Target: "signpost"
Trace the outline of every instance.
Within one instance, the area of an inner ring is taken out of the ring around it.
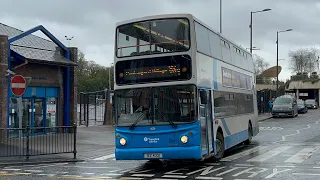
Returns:
[[[17,100],[18,108],[19,126],[19,132],[20,148],[20,152],[21,154],[23,150],[22,145],[22,124],[23,110],[22,97],[25,92],[27,87],[27,83],[25,79],[22,75],[16,75],[12,77],[10,86],[13,94],[18,97]]]

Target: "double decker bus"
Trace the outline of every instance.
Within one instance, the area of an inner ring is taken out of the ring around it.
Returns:
[[[190,14],[166,14],[139,18],[117,23],[116,32],[114,67],[115,77],[114,91],[115,133],[115,160],[158,160],[162,159],[171,160],[179,159],[190,160],[201,160],[209,158],[221,159],[224,155],[225,150],[241,143],[249,144],[254,136],[259,132],[253,61],[252,55],[243,48],[215,31]]]

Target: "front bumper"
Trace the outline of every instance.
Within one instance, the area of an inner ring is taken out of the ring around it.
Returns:
[[[200,159],[202,158],[201,151],[201,147],[199,146],[192,146],[190,147],[172,147],[152,148],[141,148],[121,149],[117,148],[115,151],[115,156],[116,160],[146,160],[165,159],[170,159],[175,160],[182,159],[186,160],[191,159]],[[162,153],[162,158],[145,158],[144,155],[149,153]]]
[[[293,110],[284,110],[286,111],[282,110],[284,111],[272,111],[272,116],[279,116],[277,117],[284,116],[293,116],[293,112],[294,114]]]

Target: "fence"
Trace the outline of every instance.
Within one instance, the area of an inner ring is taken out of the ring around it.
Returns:
[[[76,124],[73,126],[63,126],[51,127],[31,128],[27,127],[25,128],[0,128],[0,157],[23,156],[28,160],[30,156],[35,156],[56,154],[73,153],[75,160],[77,152],[76,147],[76,140],[77,128]],[[32,136],[33,132],[43,132],[44,134],[40,135]]]
[[[268,103],[270,99],[278,97],[277,96],[277,95],[276,91],[268,89],[267,90],[263,90],[257,91],[257,98],[258,112],[259,114],[263,113],[267,113],[271,110],[269,110],[269,106]]]
[[[78,111],[78,121],[79,125],[91,126],[92,125],[100,125],[104,124],[105,120],[107,116],[106,116],[108,112],[106,107],[110,103],[107,103],[108,97],[107,98],[108,91],[97,91],[99,92],[95,92],[81,93],[79,94]]]

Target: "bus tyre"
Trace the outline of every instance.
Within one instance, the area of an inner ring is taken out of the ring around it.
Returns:
[[[223,158],[225,149],[224,140],[224,139],[223,135],[219,132],[217,132],[216,143],[216,150],[217,154],[214,157],[214,159],[218,161]]]
[[[251,143],[253,134],[252,127],[251,123],[248,123],[248,139],[243,143],[246,145],[250,145]]]

